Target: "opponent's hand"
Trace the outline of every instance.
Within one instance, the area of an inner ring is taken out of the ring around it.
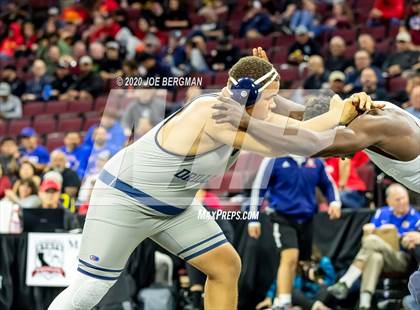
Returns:
[[[351,101],[348,100],[344,101],[341,99],[339,95],[335,95],[331,98],[330,103],[330,111],[332,111],[337,114],[340,115],[340,119],[339,124],[342,125],[346,125],[351,122],[354,118],[358,116],[358,112],[357,112],[356,108]]]
[[[255,239],[259,239],[259,238],[261,234],[261,224],[259,223],[255,223],[253,222],[248,224],[248,233],[250,237]]]
[[[260,47],[257,48],[253,48],[252,52],[254,57],[255,56],[258,57],[268,62],[270,62],[267,55],[266,54],[265,50]]]
[[[362,112],[376,108],[380,109],[384,108],[385,105],[382,103],[373,102],[372,99],[367,93],[363,92],[359,92],[354,94],[347,99],[348,100],[361,112]]]
[[[240,128],[244,129],[247,128],[250,120],[250,116],[242,105],[234,100],[228,95],[227,96],[224,91],[217,97],[218,102],[211,107],[217,111],[212,114],[212,118],[216,121],[217,124],[228,123],[232,124],[236,128]]]

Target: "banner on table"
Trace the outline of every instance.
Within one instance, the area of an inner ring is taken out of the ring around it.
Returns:
[[[57,233],[29,233],[28,237],[26,271],[26,284],[29,286],[46,286],[61,287],[68,286],[72,278],[76,272],[78,261],[78,257],[81,240],[81,234]]]

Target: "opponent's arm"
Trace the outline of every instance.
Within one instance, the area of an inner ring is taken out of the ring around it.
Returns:
[[[366,114],[355,119],[348,127],[338,128],[336,131],[336,135],[332,144],[313,156],[329,157],[332,156],[345,156],[356,152],[378,143],[383,140],[385,135],[389,134],[387,128],[389,124],[384,123],[384,120],[374,116]]]

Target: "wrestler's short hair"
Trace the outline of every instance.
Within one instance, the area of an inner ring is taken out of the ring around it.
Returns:
[[[236,63],[232,67],[229,72],[229,76],[235,78],[233,79],[238,80],[241,78],[248,77],[256,80],[268,73],[273,68],[272,64],[256,56],[247,56],[242,58]]]

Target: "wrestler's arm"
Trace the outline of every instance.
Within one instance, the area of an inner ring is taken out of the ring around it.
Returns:
[[[370,146],[380,143],[384,139],[385,135],[391,134],[389,128],[391,125],[381,118],[373,115],[366,114],[357,118],[346,127],[336,129],[336,135],[332,144],[313,156],[327,157],[334,156],[345,156],[367,148]]]

